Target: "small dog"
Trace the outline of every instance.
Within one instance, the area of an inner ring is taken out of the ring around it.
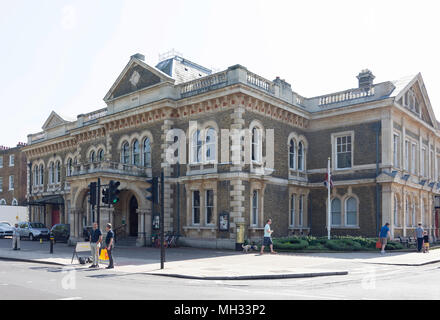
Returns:
[[[253,250],[258,251],[258,249],[257,245],[242,245],[243,251],[243,253],[248,253],[248,252]]]

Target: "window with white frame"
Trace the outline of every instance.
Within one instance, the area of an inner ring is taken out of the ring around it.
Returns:
[[[0,205],[6,205],[7,204],[5,199],[1,199],[0,201]]]
[[[414,143],[412,143],[411,148],[411,173],[414,174],[416,173],[416,144]]]
[[[151,167],[151,146],[150,139],[146,137],[143,143],[143,163],[144,167]]]
[[[202,161],[202,143],[200,130],[196,130],[192,135],[191,144],[191,162],[195,164],[203,162]]]
[[[394,221],[394,226],[398,227],[397,226],[399,225],[398,222],[399,205],[397,195],[394,195],[394,206],[393,210],[394,209],[393,213]]]
[[[67,164],[67,176],[71,176],[73,173],[73,162],[72,158],[69,158]]]
[[[212,190],[206,190],[205,193],[206,193],[205,202],[205,220],[207,225],[213,225],[215,224],[214,217],[214,191]]]
[[[213,128],[209,128],[204,132],[206,132],[205,145],[205,160],[209,162],[214,161],[215,161],[216,153],[216,132]]]
[[[291,227],[295,226],[295,203],[296,195],[294,194],[292,194],[290,198],[290,225]]]
[[[56,183],[60,183],[61,181],[61,165],[60,161],[57,161],[56,164],[56,170],[55,179]]]
[[[137,166],[140,165],[140,148],[138,140],[137,139],[133,141],[132,150],[132,154],[133,158],[132,160],[132,164]]]
[[[251,220],[251,225],[253,226],[257,226],[258,224],[259,205],[258,201],[259,199],[259,197],[258,190],[253,190],[252,197],[252,201]]]
[[[336,168],[339,169],[344,169],[351,168],[352,166],[352,135],[345,135],[341,136],[337,136],[335,137],[336,157]]]
[[[304,144],[301,140],[298,144],[298,169],[299,171],[303,171],[304,169]]]
[[[14,176],[9,176],[9,190],[14,190]]]
[[[39,170],[38,166],[36,166],[34,167],[33,178],[34,176],[33,182],[33,186],[38,186],[39,182],[39,176],[38,178]]]
[[[357,202],[356,198],[352,197],[351,197],[346,200],[345,207],[345,213],[346,211],[345,218],[345,224],[348,226],[356,226],[358,225],[357,216],[358,218],[357,211]]]
[[[300,195],[299,197],[298,208],[298,224],[299,226],[303,226],[303,220],[304,202],[304,195]]]
[[[404,166],[405,164],[404,168],[405,170],[409,170],[409,142],[407,139],[405,142],[405,161]]]
[[[14,198],[12,201],[11,205],[14,206],[18,206],[18,201]]]
[[[422,151],[420,155],[421,156],[420,171],[421,171],[420,174],[421,176],[425,176],[425,160],[426,148],[424,147],[422,147]]]
[[[393,137],[393,164],[395,168],[399,168],[399,160],[400,142],[399,144],[400,139],[398,134],[394,134]]]
[[[334,226],[340,226],[342,221],[341,220],[341,200],[338,198],[334,198],[331,202],[331,225]]]
[[[252,161],[256,162],[260,162],[261,161],[262,143],[262,130],[257,127],[253,127],[251,133],[251,140],[252,144],[251,153],[251,157]]]
[[[55,169],[54,164],[52,161],[49,166],[49,182],[50,184],[54,184],[55,178]]]
[[[3,168],[3,156],[0,156],[0,168]]]
[[[14,166],[15,162],[15,155],[10,155],[9,158],[9,165],[10,167]]]
[[[296,148],[294,139],[291,139],[289,143],[289,168],[291,169],[295,169],[295,148]]]
[[[430,173],[429,177],[432,179],[434,179],[435,175],[435,165],[434,154],[433,150],[430,150],[430,158],[431,160]]]
[[[199,225],[200,223],[200,191],[196,190],[192,192],[192,224],[195,225]]]

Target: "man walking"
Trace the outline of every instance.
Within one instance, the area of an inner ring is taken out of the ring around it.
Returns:
[[[381,254],[385,254],[385,248],[387,244],[387,240],[390,235],[389,223],[387,223],[381,228],[379,236],[379,240],[381,244]]]
[[[106,246],[108,254],[109,260],[109,266],[105,269],[112,269],[114,268],[113,261],[112,252],[114,241],[114,232],[110,229],[112,229],[112,226],[109,222],[106,226],[106,229],[107,233],[105,243],[106,241]]]
[[[264,247],[266,246],[270,246],[270,250],[272,254],[276,253],[273,249],[272,235],[273,231],[273,230],[270,229],[270,224],[271,226],[272,220],[270,219],[268,219],[265,226],[264,231],[263,245],[262,245],[260,253],[262,255],[264,252]]]
[[[91,233],[90,242],[91,249],[92,255],[92,265],[88,268],[98,268],[99,266],[99,253],[100,245],[102,241],[102,233],[100,229],[99,230],[98,225],[95,221],[93,224],[93,229]]]
[[[20,250],[20,236],[18,228],[18,224],[16,223],[14,228],[13,228],[12,245],[13,250]]]
[[[415,231],[417,240],[417,248],[418,252],[421,252],[423,244],[424,230],[421,223],[419,223],[418,226]]]

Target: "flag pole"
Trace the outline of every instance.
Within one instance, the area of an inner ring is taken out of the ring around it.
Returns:
[[[330,163],[330,156],[328,159],[327,183],[328,195],[328,203],[327,207],[328,209],[327,228],[328,234],[328,238],[330,241],[331,222],[331,207],[330,194],[331,182]]]

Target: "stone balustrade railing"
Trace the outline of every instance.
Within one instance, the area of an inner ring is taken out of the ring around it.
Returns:
[[[249,84],[265,91],[271,94],[275,94],[274,84],[273,82],[266,79],[251,72],[247,71],[247,75],[246,79],[248,84]]]
[[[323,106],[335,103],[338,103],[365,97],[373,96],[375,92],[375,89],[376,88],[372,87],[368,89],[359,88],[357,89],[352,89],[340,92],[322,96],[318,97],[317,96],[319,106]]]
[[[102,108],[104,109],[97,110],[93,112],[85,114],[84,115],[84,122],[88,122],[103,117],[107,115],[107,108]]]
[[[227,81],[227,71],[223,71],[205,77],[188,82],[184,83],[180,85],[180,93],[182,97],[192,96],[193,95],[198,94],[202,92],[212,90],[217,88],[222,85],[226,85]]]

